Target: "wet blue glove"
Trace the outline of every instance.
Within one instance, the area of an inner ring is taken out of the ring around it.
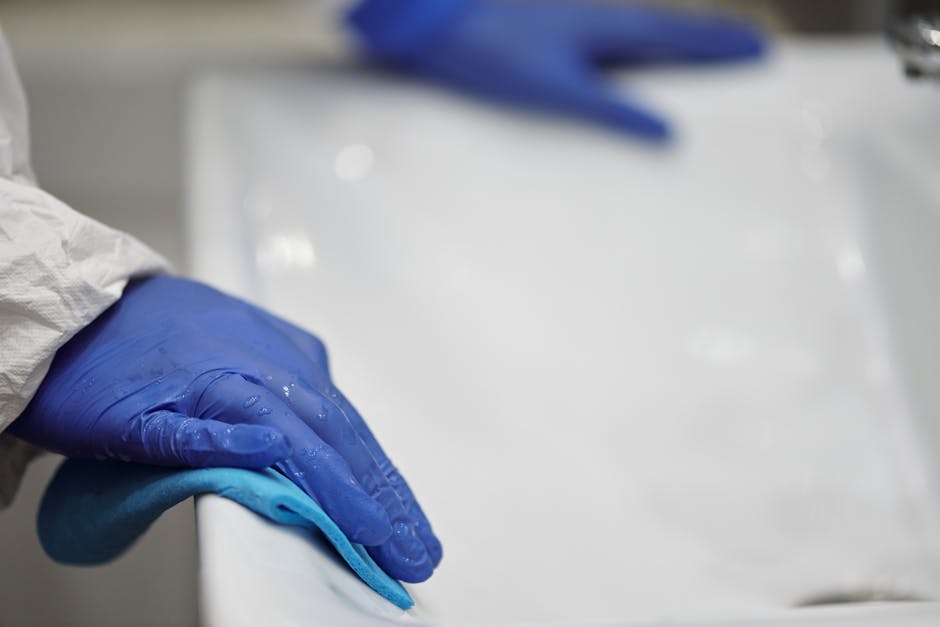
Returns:
[[[331,382],[324,347],[317,338],[253,306],[197,283],[165,275],[131,282],[120,300],[58,351],[49,372],[27,409],[9,428],[12,433],[35,444],[75,458],[107,458],[165,466],[262,468],[272,465],[313,497],[351,540],[366,545],[375,561],[393,577],[414,583],[428,578],[441,558],[441,546],[411,492],[355,409]]]
[[[366,49],[375,58],[469,92],[512,104],[530,106],[586,118],[647,139],[662,140],[670,133],[665,122],[641,106],[616,96],[598,77],[598,67],[611,64],[633,65],[664,61],[706,62],[755,57],[763,52],[763,37],[742,22],[635,6],[547,0],[529,1],[496,0],[365,0],[348,15],[348,23],[360,34]]]

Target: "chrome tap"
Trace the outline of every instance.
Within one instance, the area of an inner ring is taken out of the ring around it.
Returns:
[[[940,82],[940,0],[909,0],[897,3],[896,9],[888,22],[887,33],[889,41],[901,60],[905,73],[912,78],[931,78]]]

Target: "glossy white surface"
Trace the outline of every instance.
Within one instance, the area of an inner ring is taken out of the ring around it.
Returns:
[[[209,77],[198,85],[191,103],[190,250],[197,275],[315,330],[329,345],[336,380],[363,413],[413,485],[445,544],[445,562],[430,582],[414,587],[420,621],[450,624],[560,623],[755,619],[874,625],[881,610],[919,626],[940,622],[939,606],[929,603],[876,610],[866,605],[820,612],[787,608],[831,594],[940,597],[940,510],[929,458],[940,402],[923,389],[937,370],[936,352],[918,351],[912,335],[935,347],[940,299],[926,268],[938,266],[938,94],[908,87],[877,41],[786,42],[765,66],[645,72],[629,84],[678,122],[682,141],[661,151],[576,124],[508,113],[424,87],[323,69]],[[212,497],[198,501],[204,617],[209,625],[371,624],[397,614],[364,596],[314,546]]]

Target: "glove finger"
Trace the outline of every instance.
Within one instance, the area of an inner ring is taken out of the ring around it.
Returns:
[[[677,11],[648,9],[640,10],[612,7],[596,7],[592,13],[592,26],[587,44],[596,58],[608,61],[642,62],[659,60],[716,61],[760,57],[765,49],[765,39],[759,31],[744,21],[710,15],[698,15]]]
[[[410,518],[417,523],[415,530],[418,537],[423,543],[434,567],[438,565],[442,559],[443,551],[441,543],[434,533],[427,517],[420,506],[410,487],[386,454],[364,420],[355,408],[340,391],[334,388],[328,396],[343,412],[371,452],[373,457],[389,483],[393,487]]]
[[[226,373],[213,380],[201,394],[196,409],[197,415],[226,422],[248,422],[273,428],[284,434],[292,448],[289,455],[275,465],[278,470],[316,500],[340,528],[352,541],[367,545],[374,545],[386,541],[393,531],[384,508],[365,491],[342,456],[325,442],[276,395],[264,387],[234,373]]]
[[[664,142],[670,138],[671,132],[666,122],[656,115],[639,106],[617,97],[597,78],[586,72],[576,78],[569,81],[567,88],[558,96],[557,107],[625,133],[654,142]]]
[[[360,429],[355,428],[345,413],[330,399],[302,385],[290,387],[289,403],[299,416],[327,443],[342,455],[365,490],[385,508],[392,525],[393,534],[388,543],[369,549],[377,562],[391,575],[404,581],[419,582],[428,579],[439,561],[439,548],[437,559],[419,533],[428,524],[420,510],[406,506],[405,500],[414,501],[409,490],[405,496],[391,483],[360,435],[364,424],[359,417]]]
[[[160,410],[137,416],[122,435],[120,443],[107,447],[106,455],[111,458],[165,466],[266,468],[287,457],[290,451],[290,445],[282,433],[272,427],[206,420],[167,410]]]
[[[289,323],[266,312],[262,312],[268,321],[311,361],[307,374],[310,378],[309,385],[288,387],[290,391],[288,402],[302,418],[347,460],[360,481],[386,509],[392,521],[396,540],[379,549],[370,549],[374,558],[386,571],[402,580],[416,582],[427,579],[442,559],[442,547],[408,485],[391,463],[362,418],[345,397],[328,382],[328,359],[324,345],[316,337]],[[364,457],[351,437],[347,446],[342,445],[349,436],[342,433],[344,423],[353,427],[357,440],[365,445],[368,455]],[[343,422],[332,419],[331,407],[339,409]],[[283,392],[283,381],[290,377],[278,377],[275,392]],[[323,413],[332,433],[328,436],[320,430],[327,426],[319,417]],[[423,546],[423,550],[414,543],[415,534]],[[391,487],[394,494],[387,493],[386,486]],[[408,572],[403,571],[404,564],[408,564]],[[377,493],[370,490],[373,486],[377,488]],[[323,406],[322,401],[327,401],[329,405]]]

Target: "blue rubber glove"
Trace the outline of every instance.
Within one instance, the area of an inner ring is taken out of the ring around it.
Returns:
[[[272,465],[313,497],[351,540],[366,545],[375,561],[392,577],[413,583],[427,579],[441,559],[442,549],[418,503],[356,410],[331,382],[324,346],[317,338],[258,308],[192,281],[161,275],[130,283],[120,300],[59,350],[46,377],[27,409],[10,427],[11,432],[27,441],[74,458],[114,459],[166,466],[263,468]]]
[[[600,79],[598,69],[609,64],[634,65],[663,61],[706,62],[758,57],[763,53],[763,39],[754,29],[738,21],[635,6],[547,0],[365,0],[348,15],[348,22],[361,37],[370,56],[465,91],[511,104],[529,106],[585,118],[651,140],[667,139],[670,129],[663,120],[640,105],[619,97]]]

